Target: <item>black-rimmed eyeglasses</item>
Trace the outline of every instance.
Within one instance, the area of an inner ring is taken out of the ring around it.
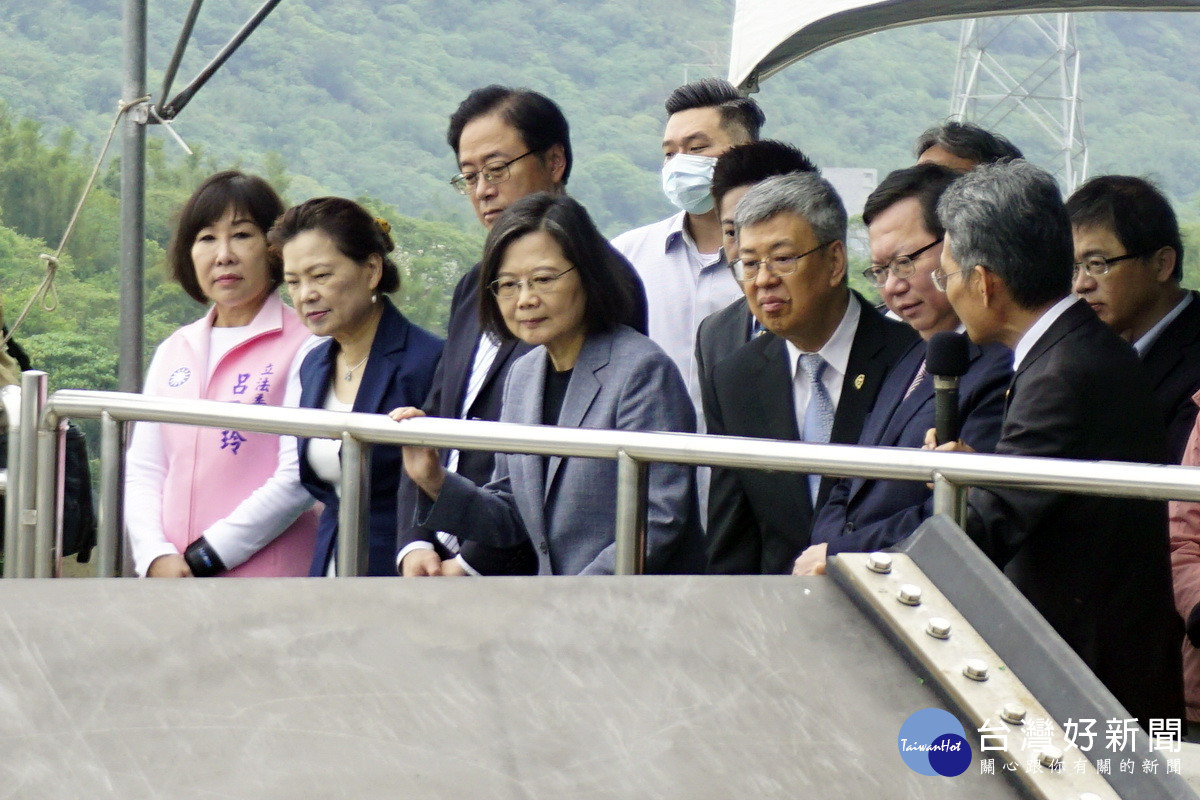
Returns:
[[[1077,277],[1082,270],[1092,277],[1099,277],[1108,273],[1113,265],[1123,261],[1143,257],[1151,254],[1151,252],[1144,252],[1130,253],[1111,258],[1105,258],[1099,255],[1093,255],[1082,261],[1073,263],[1073,276]]]

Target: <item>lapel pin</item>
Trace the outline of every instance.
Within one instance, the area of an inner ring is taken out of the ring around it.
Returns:
[[[854,384],[854,388],[860,391],[865,381],[865,374],[859,374],[855,379]]]

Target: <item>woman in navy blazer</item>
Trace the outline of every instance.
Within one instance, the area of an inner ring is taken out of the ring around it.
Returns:
[[[483,327],[499,337],[517,338],[536,347],[514,363],[505,384],[501,421],[587,428],[695,432],[695,415],[683,380],[671,359],[645,336],[619,323],[631,298],[608,264],[605,241],[580,204],[563,194],[538,193],[527,197],[510,207],[489,233],[480,272]],[[529,540],[537,553],[540,574],[612,574],[614,565],[616,465],[613,460],[497,453],[492,481],[485,488],[444,469],[435,449],[404,447],[404,467],[424,495],[418,503],[419,525],[503,548]],[[646,571],[651,572],[700,572],[704,568],[693,469],[682,465],[653,464],[648,477]],[[400,408],[391,415],[399,421],[424,414],[417,408]]]
[[[442,347],[442,340],[408,321],[382,293],[395,292],[400,286],[399,271],[388,255],[394,248],[387,222],[376,219],[355,202],[342,198],[316,198],[286,211],[268,235],[273,248],[283,259],[284,279],[297,312],[314,334],[331,337],[308,353],[300,368],[301,407],[374,413],[422,401],[428,391]],[[339,509],[340,441],[301,438],[298,449],[301,482],[325,507],[320,519],[310,576],[330,575],[336,547]],[[402,458],[398,447],[375,446],[372,452],[368,575],[395,575],[396,496]]]

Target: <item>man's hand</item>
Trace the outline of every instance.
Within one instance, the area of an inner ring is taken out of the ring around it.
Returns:
[[[929,428],[926,433],[923,449],[928,450],[933,450],[945,452],[964,452],[971,453],[978,452],[961,440],[957,440],[939,445],[936,438],[936,428]]]
[[[403,577],[439,576],[443,574],[441,559],[433,549],[418,548],[412,550],[404,556],[401,562],[401,573]]]
[[[444,483],[446,471],[442,465],[437,449],[418,446],[402,446],[402,453],[405,470],[414,483],[432,500],[436,500]],[[408,419],[426,416],[425,412],[418,408],[410,407],[400,407],[391,411],[388,417],[398,422]]]
[[[147,572],[147,577],[162,578],[171,578],[192,577],[192,571],[183,556],[178,554],[167,554],[155,558],[151,563]]]
[[[827,542],[815,545],[811,545],[796,559],[792,574],[801,576],[826,574],[826,564]]]

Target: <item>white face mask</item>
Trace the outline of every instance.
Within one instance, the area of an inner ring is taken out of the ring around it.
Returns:
[[[676,207],[688,213],[697,215],[706,213],[712,210],[714,203],[711,192],[713,171],[717,158],[709,156],[678,154],[667,161],[662,167],[662,184],[664,193],[669,201]]]

